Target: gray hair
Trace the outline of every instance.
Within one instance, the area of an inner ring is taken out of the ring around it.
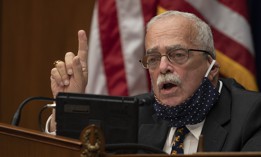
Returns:
[[[146,27],[146,32],[151,26],[152,25],[157,21],[166,17],[182,16],[182,17],[186,18],[194,23],[192,26],[194,27],[197,32],[195,38],[194,37],[194,42],[198,45],[200,45],[202,49],[208,51],[213,54],[215,60],[216,57],[214,45],[212,32],[208,24],[207,24],[202,20],[193,14],[191,13],[177,11],[171,10],[173,11],[167,11],[163,13],[152,18],[148,23]]]

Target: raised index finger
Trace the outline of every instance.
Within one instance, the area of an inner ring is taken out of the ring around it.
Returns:
[[[79,30],[78,33],[78,44],[79,42],[78,48],[78,52],[77,56],[79,56],[81,63],[82,67],[85,68],[87,67],[87,63],[88,49],[87,38],[86,34],[84,30]]]

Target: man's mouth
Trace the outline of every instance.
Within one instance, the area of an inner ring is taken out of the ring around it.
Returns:
[[[173,89],[171,88],[178,86],[176,84],[168,82],[169,83],[165,83],[161,84],[159,89],[162,90],[168,90]]]
[[[159,93],[162,95],[171,95],[169,94],[173,95],[176,92],[177,88],[181,83],[181,81],[178,75],[170,74],[172,73],[168,73],[164,75],[162,74],[158,76],[157,82]]]

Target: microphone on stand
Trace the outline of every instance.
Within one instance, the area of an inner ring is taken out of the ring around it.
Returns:
[[[54,98],[42,97],[30,97],[26,99],[20,104],[13,117],[11,124],[15,126],[18,126],[19,124],[22,110],[28,103],[29,102],[33,100],[48,101],[55,101],[55,99]]]
[[[34,100],[43,101],[52,101],[52,102],[56,100],[57,99],[45,97],[30,97],[26,99],[19,105],[19,106],[14,115],[11,123],[13,125],[18,126],[20,121],[21,113],[23,109],[29,102]],[[136,96],[137,100],[138,99],[141,106],[146,106],[152,104],[153,100],[153,96],[147,94],[143,94],[143,95]]]

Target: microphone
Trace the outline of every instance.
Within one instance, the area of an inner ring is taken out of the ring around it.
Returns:
[[[54,98],[42,97],[30,97],[26,99],[19,105],[19,106],[13,117],[11,124],[15,126],[18,126],[19,124],[22,110],[28,103],[29,102],[33,100],[48,101],[55,101],[55,99]]]
[[[13,125],[18,126],[20,121],[21,113],[23,109],[29,102],[34,100],[47,101],[52,101],[52,102],[56,100],[55,98],[41,97],[30,97],[26,99],[19,105],[19,106],[14,115],[11,123]],[[151,105],[154,101],[154,97],[152,93],[148,94],[148,93],[144,94],[143,94],[135,96],[135,99],[136,97],[138,101],[140,106],[147,106]]]

